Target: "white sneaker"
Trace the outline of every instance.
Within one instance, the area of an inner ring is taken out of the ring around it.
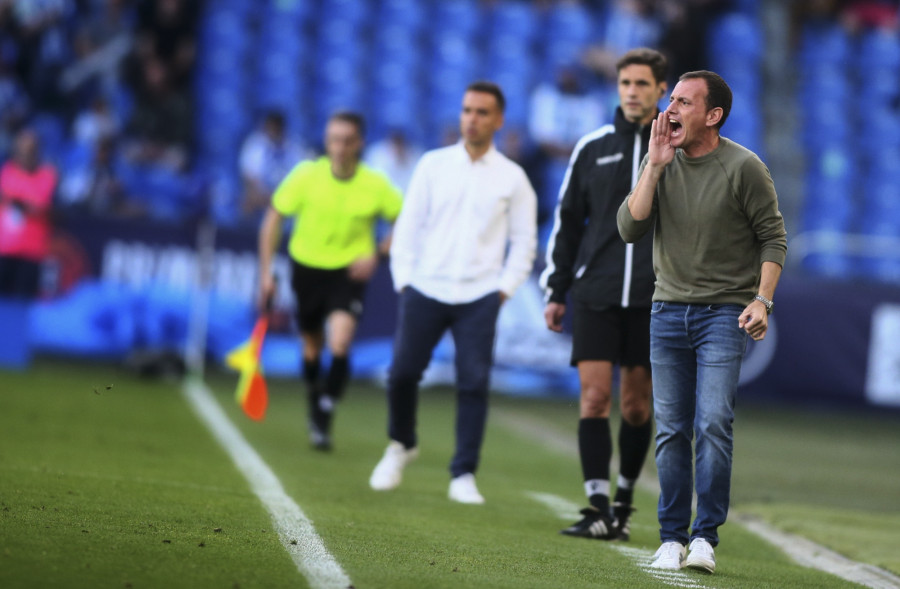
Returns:
[[[656,552],[650,565],[651,568],[673,570],[680,570],[684,565],[686,552],[685,548],[681,543],[674,541],[669,541],[663,543]]]
[[[697,536],[690,544],[690,551],[686,561],[686,566],[693,569],[704,571],[710,573],[714,573],[716,567],[716,563],[713,546],[705,539]]]
[[[484,504],[485,500],[478,490],[475,484],[475,476],[471,473],[467,473],[454,478],[450,482],[448,497],[454,501],[467,504]]]
[[[407,449],[399,442],[391,440],[382,458],[373,471],[369,481],[370,487],[375,490],[392,490],[401,484],[403,468],[418,456],[418,448]]]

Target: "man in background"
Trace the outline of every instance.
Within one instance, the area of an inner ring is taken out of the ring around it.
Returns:
[[[465,90],[460,117],[461,142],[428,152],[419,161],[406,194],[404,207],[395,227],[391,251],[391,269],[395,289],[400,295],[399,317],[388,381],[389,445],[369,480],[374,490],[391,490],[400,484],[404,467],[417,456],[416,414],[419,382],[441,337],[449,329],[455,343],[457,388],[456,449],[450,467],[449,499],[468,504],[485,503],[474,482],[487,419],[489,383],[498,315],[502,303],[526,280],[531,271],[536,249],[536,195],[522,168],[494,148],[494,136],[504,121],[505,97],[497,84],[476,81]]]
[[[653,49],[634,49],[623,55],[616,65],[619,102],[614,121],[583,137],[574,149],[562,187],[553,230],[547,249],[547,266],[541,277],[547,300],[544,315],[548,328],[560,333],[570,291],[573,316],[573,336],[572,365],[577,367],[581,388],[578,442],[585,492],[590,506],[582,510],[583,519],[562,531],[566,535],[600,539],[628,539],[634,485],[642,469],[652,436],[649,342],[650,305],[654,279],[652,264],[652,234],[633,244],[625,244],[619,236],[616,221],[617,208],[636,183],[640,162],[647,151],[651,123],[659,112],[657,104],[666,91],[667,59]],[[610,419],[614,364],[619,364],[621,422],[618,433],[620,468],[614,503],[610,506],[610,462],[612,454]]]
[[[29,299],[36,298],[40,291],[42,264],[49,252],[52,229],[51,220],[52,205],[58,182],[58,175],[54,165],[41,162],[39,138],[33,130],[26,129],[19,132],[14,141],[13,157],[0,168],[0,296],[5,296]]]
[[[350,374],[349,354],[356,327],[361,316],[366,285],[377,267],[378,256],[373,227],[378,217],[393,223],[402,207],[402,196],[385,175],[360,162],[364,133],[364,119],[354,112],[338,112],[329,119],[325,132],[326,156],[299,163],[276,189],[263,220],[259,235],[260,303],[264,307],[275,293],[275,279],[272,273],[272,258],[280,240],[283,221],[288,217],[295,220],[288,246],[292,269],[291,283],[297,302],[297,319],[302,345],[302,375],[308,391],[310,439],[314,449],[331,449],[331,426],[335,405],[342,395]],[[332,361],[324,384],[320,381],[321,357],[327,343]]]

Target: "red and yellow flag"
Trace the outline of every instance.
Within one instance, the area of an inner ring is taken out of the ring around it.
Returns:
[[[249,340],[226,355],[226,365],[241,372],[235,395],[236,401],[242,408],[246,415],[252,419],[259,421],[264,418],[268,401],[267,386],[260,365],[260,356],[264,339],[268,325],[268,315],[263,315],[257,321]]]

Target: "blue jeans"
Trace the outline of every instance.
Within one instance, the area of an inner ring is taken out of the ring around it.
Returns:
[[[457,385],[456,450],[450,466],[451,475],[455,477],[477,471],[487,416],[489,383],[500,298],[499,293],[494,292],[472,302],[461,304],[447,304],[430,298],[408,286],[400,296],[398,324],[394,345],[393,357],[388,379],[389,437],[409,448],[417,446],[416,417],[419,383],[431,359],[433,351],[448,328],[454,340]]]
[[[692,538],[703,537],[714,546],[718,544],[717,528],[725,522],[729,505],[732,462],[734,406],[742,359],[746,349],[748,336],[738,325],[738,318],[743,309],[737,305],[708,305],[653,302],[651,312],[651,357],[656,435],[656,460],[661,490],[658,507],[661,540],[687,544]],[[698,500],[696,517],[688,535],[694,486],[695,481]],[[692,442],[696,434],[696,472],[693,466]]]

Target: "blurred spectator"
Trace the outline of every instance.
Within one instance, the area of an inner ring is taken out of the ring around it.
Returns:
[[[828,24],[837,20],[849,33],[855,34],[866,28],[882,28],[896,31],[900,25],[898,18],[899,4],[897,0],[799,0],[792,4],[792,35],[795,42],[799,39],[799,30],[805,24]]]
[[[139,61],[159,60],[169,72],[172,84],[179,88],[186,88],[190,82],[196,55],[196,32],[199,15],[199,2],[195,0],[138,0],[137,11],[137,56]]]
[[[103,96],[97,95],[91,102],[88,108],[78,114],[72,124],[72,139],[80,144],[93,146],[101,140],[109,138],[115,138],[119,132],[119,123],[113,114],[107,100]]]
[[[258,223],[262,218],[262,214],[269,206],[272,194],[287,174],[298,162],[311,156],[301,145],[286,135],[286,122],[283,112],[272,110],[264,115],[261,126],[246,138],[240,151],[239,164],[244,190],[241,206],[243,216],[251,222]]]
[[[663,31],[663,27],[658,4],[667,2],[654,0],[614,0],[611,4],[604,32],[604,44],[608,50],[612,52],[616,60],[629,50],[638,47],[652,47],[658,45]],[[615,79],[615,73],[611,76]]]
[[[664,5],[670,0],[616,0],[609,4],[608,13],[602,33],[602,41],[586,49],[584,58],[587,66],[603,79],[613,83],[617,78],[616,62],[625,52],[636,47],[658,47],[665,27],[662,18]],[[676,3],[683,0],[671,0]]]
[[[546,158],[567,161],[573,147],[580,137],[601,125],[606,115],[604,103],[596,94],[591,92],[582,81],[579,69],[574,64],[560,67],[556,75],[555,83],[545,83],[538,85],[532,93],[528,126],[530,135]]]
[[[497,136],[497,149],[522,167],[533,186],[538,186],[540,177],[540,158],[533,144],[529,139],[526,129],[516,126],[505,126]]]
[[[68,167],[60,187],[60,201],[67,206],[98,215],[111,215],[132,217],[142,215],[146,212],[141,206],[128,199],[117,169],[115,160],[116,148],[115,139],[110,136],[102,136],[89,150],[92,158],[82,163],[73,163]]]
[[[11,65],[17,63],[20,51],[18,39],[18,25],[14,17],[13,8],[13,0],[0,0],[0,62]]]
[[[42,163],[38,135],[29,129],[25,129],[16,136],[12,158],[0,168],[0,295],[33,298],[39,293],[42,263],[48,253],[51,234],[51,210],[58,179],[56,169],[51,165]]]
[[[133,113],[125,128],[125,148],[127,157],[132,161],[139,164],[159,165],[175,172],[185,171],[188,163],[192,137],[191,129],[193,124],[189,98],[183,91],[173,88],[167,71],[163,63],[155,59],[148,59],[143,65],[142,84],[138,92]]]
[[[74,18],[76,5],[74,0],[44,0],[38,1],[14,0],[12,4],[13,15],[17,23],[20,50],[19,57],[19,75],[24,82],[34,105],[43,109],[52,109],[61,106],[61,97],[58,86],[60,72],[69,61],[71,52],[68,25]]]
[[[374,143],[366,149],[365,161],[372,167],[384,171],[395,186],[397,186],[404,195],[416,163],[423,152],[421,147],[411,143],[405,132],[401,129],[393,129],[386,138]]]
[[[713,22],[726,11],[731,9],[733,3],[729,0],[667,0],[662,3],[665,16],[665,29],[660,44],[662,52],[668,57],[671,66],[669,70],[672,77],[669,81],[673,88],[679,75],[685,72],[710,68],[707,56],[707,44],[708,32]]]
[[[4,60],[0,57],[0,161],[6,158],[12,145],[13,137],[26,121],[30,112],[30,102],[23,86]]]
[[[582,79],[580,70],[574,65],[560,67],[557,73],[555,83],[545,83],[538,85],[532,93],[528,126],[530,136],[536,142],[539,161],[539,181],[536,186],[539,199],[538,219],[545,219],[554,209],[556,202],[556,190],[561,184],[571,152],[579,139],[584,135],[600,126],[607,116],[605,105],[600,95],[589,90]]]
[[[866,28],[882,28],[896,30],[898,26],[898,2],[894,0],[850,0],[839,3],[839,16],[843,25],[852,32],[857,32]]]
[[[62,74],[60,81],[61,90],[68,96],[75,96],[76,106],[81,106],[85,103],[78,97],[85,94],[91,97],[99,92],[110,97],[119,85],[120,73],[120,64],[132,49],[133,40],[134,17],[128,0],[103,0],[102,5],[96,8],[84,17],[76,30],[73,47],[76,60]]]

